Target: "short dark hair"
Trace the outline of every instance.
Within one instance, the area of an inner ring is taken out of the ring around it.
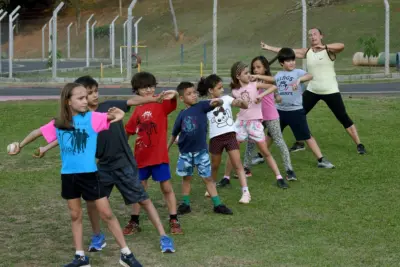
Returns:
[[[74,83],[77,83],[82,85],[87,89],[93,87],[93,86],[98,87],[98,84],[96,80],[89,75],[85,75],[87,76],[78,77],[80,78],[76,79]]]
[[[138,72],[133,76],[131,80],[132,90],[133,93],[138,94],[138,90],[141,88],[154,87],[158,84],[154,75],[148,72]]]
[[[190,82],[181,82],[177,87],[176,89],[179,95],[182,96],[183,96],[185,89],[191,88],[193,87],[194,89],[194,84]]]
[[[197,91],[198,91],[200,96],[207,96],[208,92],[209,89],[212,88],[216,87],[217,84],[221,82],[222,82],[222,80],[219,76],[215,74],[211,74],[206,78],[202,77],[198,83],[197,87]]]
[[[285,61],[294,60],[295,60],[296,56],[294,50],[290,48],[282,48],[278,53],[278,59],[279,63],[284,63]]]

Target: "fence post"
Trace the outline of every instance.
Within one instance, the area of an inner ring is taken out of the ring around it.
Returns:
[[[86,24],[86,67],[89,67],[90,65],[90,58],[89,60],[90,54],[90,36],[89,31],[90,33],[89,27],[89,23],[92,18],[93,18],[94,14],[90,14],[92,15],[87,19]]]
[[[6,16],[8,12],[5,11],[4,13],[0,12],[0,14],[3,14],[0,17],[0,75],[2,72],[2,47],[1,43],[2,45],[1,38],[2,35],[1,30],[1,22],[5,16]]]
[[[182,66],[184,62],[184,46],[182,43],[180,46],[180,62]]]
[[[13,60],[13,39],[14,35],[13,28],[13,22],[17,16],[14,17],[14,16],[18,11],[21,7],[22,6],[17,6],[12,12],[9,16],[9,76],[10,80],[12,78],[13,68],[12,70]]]
[[[302,0],[302,47],[305,48],[307,47],[307,9],[306,0]],[[306,70],[306,59],[304,59],[302,60],[303,70]]]
[[[217,74],[217,11],[218,1],[216,0],[214,0],[213,13],[213,74]]]
[[[57,7],[53,12],[53,25],[52,44],[52,78],[55,79],[56,79],[57,75],[57,17],[58,13],[63,6],[64,6],[64,2],[60,2],[60,3]]]
[[[385,76],[388,76],[390,73],[389,63],[390,57],[390,33],[390,8],[388,0],[384,0],[385,10]]]

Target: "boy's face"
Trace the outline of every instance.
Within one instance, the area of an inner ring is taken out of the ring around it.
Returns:
[[[97,106],[99,102],[99,98],[98,87],[94,86],[90,87],[88,87],[86,88],[87,92],[87,101],[89,106]]]
[[[150,87],[143,88],[139,88],[138,90],[138,94],[143,97],[154,96],[155,92],[155,86],[148,86]]]
[[[284,63],[282,65],[284,70],[291,71],[295,69],[296,67],[296,61],[294,60],[286,60],[288,61],[284,61]]]
[[[181,97],[180,95],[180,100],[184,102],[186,105],[191,106],[197,103],[198,99],[198,93],[195,89],[194,87],[192,87],[184,89],[183,95]]]

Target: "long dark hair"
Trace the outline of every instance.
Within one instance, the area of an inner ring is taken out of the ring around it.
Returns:
[[[72,95],[74,89],[78,87],[82,87],[82,84],[76,83],[67,83],[62,90],[60,97],[60,105],[59,114],[57,118],[55,120],[55,127],[59,129],[68,130],[69,130],[73,129],[72,120],[72,113],[70,107],[68,103]]]
[[[272,76],[270,69],[270,66],[276,61],[278,57],[276,56],[270,61],[269,61],[263,56],[256,56],[251,62],[251,66],[250,73],[253,74],[254,74],[254,65],[253,67],[254,62],[259,61],[261,62],[265,69],[265,71],[264,75],[268,76]]]
[[[219,82],[222,82],[222,80],[219,76],[215,74],[212,74],[205,78],[203,76],[198,83],[197,87],[197,91],[198,91],[200,96],[207,96],[209,89],[213,89]]]

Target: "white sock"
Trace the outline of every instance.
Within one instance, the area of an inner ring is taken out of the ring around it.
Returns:
[[[248,187],[242,187],[242,193],[249,192]]]
[[[230,180],[230,176],[224,176],[224,178],[228,179],[229,180]]]
[[[132,253],[128,247],[125,247],[121,249],[121,253],[125,255],[130,255]]]
[[[79,255],[81,257],[85,256],[84,251],[79,251],[77,250],[75,254],[75,255]]]

